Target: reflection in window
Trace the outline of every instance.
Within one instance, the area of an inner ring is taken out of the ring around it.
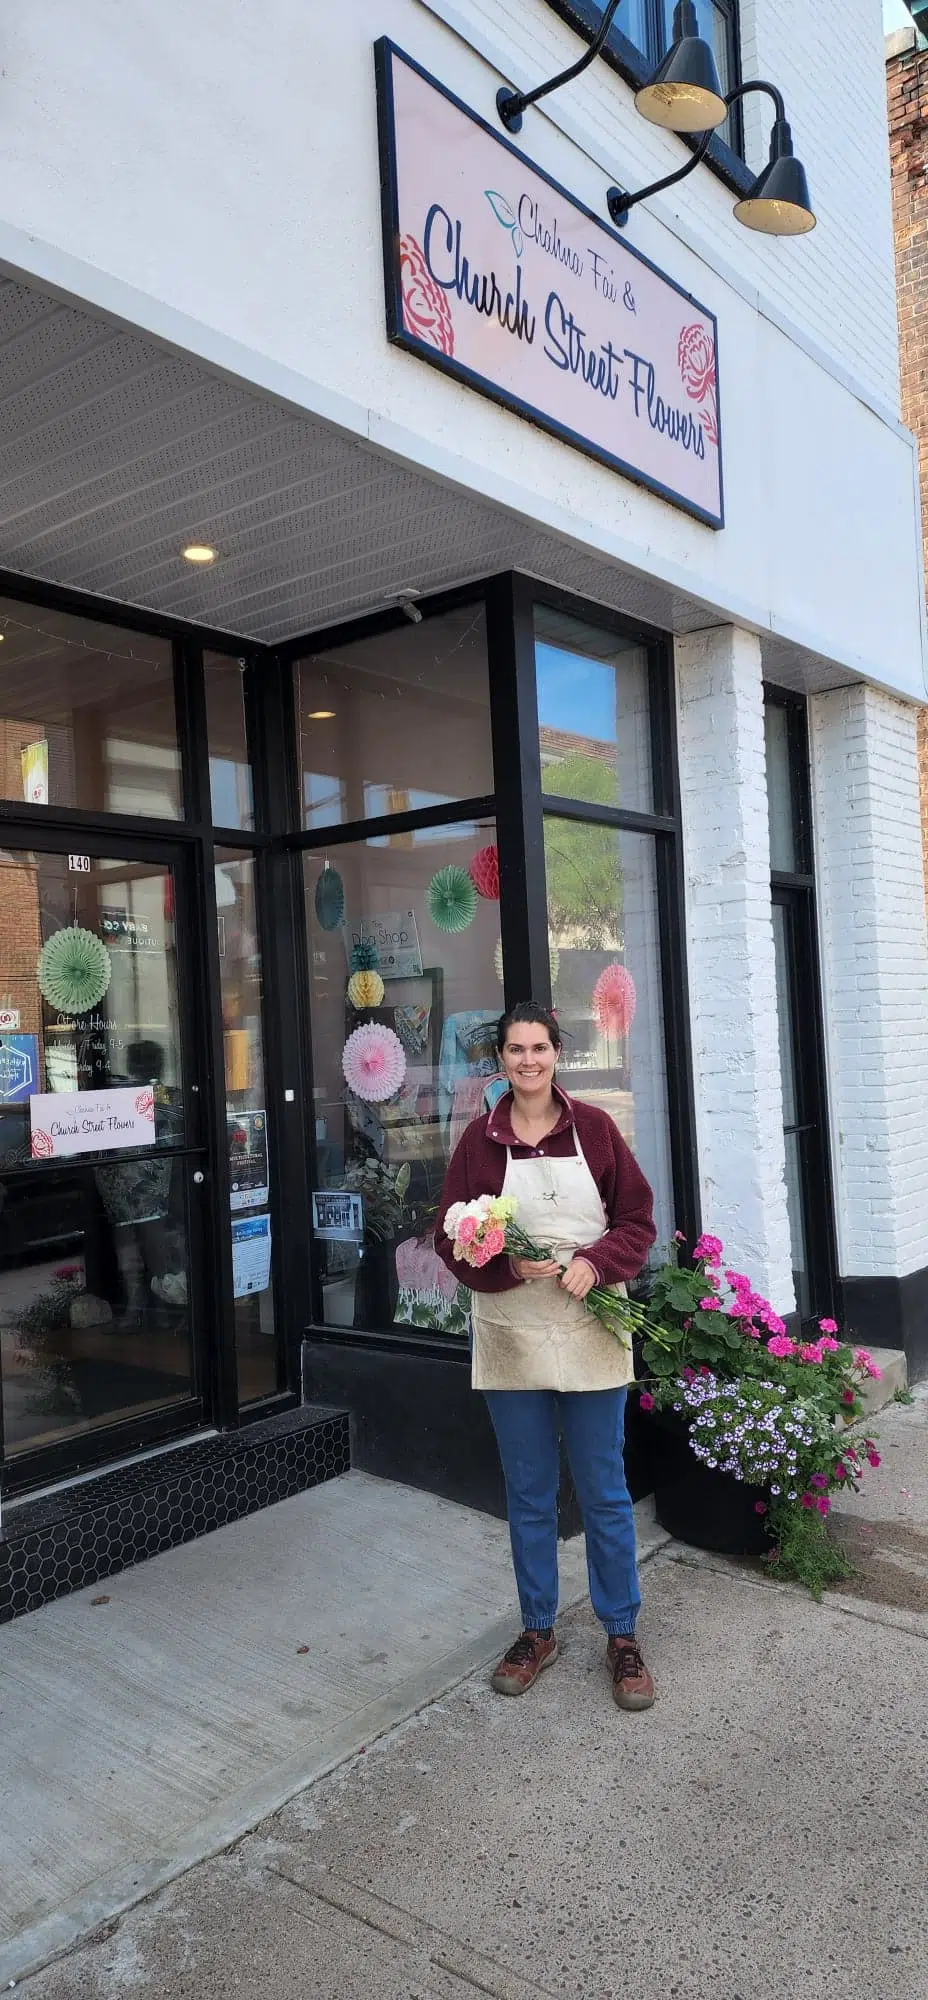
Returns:
[[[169,642],[73,615],[0,599],[0,795],[11,801],[176,819],[181,816],[180,765],[174,698],[172,650]]]
[[[249,830],[254,824],[252,782],[247,743],[243,686],[243,666],[239,659],[206,651],[203,656],[212,818],[213,826]]]
[[[648,665],[646,649],[607,631],[539,605],[535,612],[535,648],[540,745],[543,789],[548,793],[606,806],[641,811],[652,810]]]
[[[272,1282],[272,1238],[267,1111],[263,1043],[261,962],[256,919],[254,859],[228,849],[218,851],[215,871],[229,1159],[234,1318],[240,1405],[275,1394],[279,1385],[279,1361]]]
[[[445,1166],[462,1132],[501,1091],[494,1030],[503,1005],[497,868],[493,822],[448,825],[337,846],[328,857],[316,850],[304,856],[315,1089],[314,1245],[324,1322],[374,1330],[393,1326],[466,1335],[469,1298],[434,1254],[432,1233]]]
[[[188,1308],[188,1225],[182,1158],[185,1131],[178,1015],[173,876],[161,865],[84,855],[60,855],[7,849],[0,854],[0,936],[3,942],[2,990],[10,1029],[0,1034],[0,1352],[5,1450],[13,1454],[184,1400],[194,1392]]]
[[[308,827],[324,826],[489,795],[493,789],[484,606],[474,604],[375,636],[359,639],[297,662],[295,677],[297,735],[300,749],[303,824]]]
[[[674,1230],[654,841],[650,836],[548,816],[545,821],[545,849],[552,993],[565,1043],[558,1071],[568,1093],[606,1109],[634,1152],[654,1191],[659,1251],[670,1242]]]
[[[644,59],[648,70],[653,70],[670,48],[673,38],[673,24],[676,0],[624,0],[610,30],[608,44],[621,55],[623,40],[630,43]],[[727,93],[735,79],[735,57],[738,31],[737,0],[695,0],[698,32],[713,50],[723,93]],[[602,0],[571,0],[571,15],[579,16],[586,28],[593,31],[600,25],[603,12]],[[729,145],[734,144],[730,118],[719,130],[719,136]],[[562,12],[562,0],[550,0]]]

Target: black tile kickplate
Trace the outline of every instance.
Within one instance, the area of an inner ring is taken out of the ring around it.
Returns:
[[[0,1534],[0,1624],[22,1614],[346,1472],[350,1468],[348,1412],[311,1405],[231,1432],[207,1437],[153,1455],[132,1466],[72,1485],[33,1501],[26,1500],[6,1510]]]

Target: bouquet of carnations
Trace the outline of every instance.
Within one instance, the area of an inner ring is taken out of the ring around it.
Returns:
[[[535,1245],[516,1219],[517,1202],[511,1197],[483,1195],[472,1201],[452,1204],[445,1215],[443,1229],[452,1244],[455,1258],[477,1269],[484,1268],[494,1257],[505,1254],[534,1262],[547,1262],[553,1257],[553,1250]],[[644,1309],[611,1287],[595,1284],[581,1302],[624,1346],[631,1346],[631,1334],[647,1323]]]

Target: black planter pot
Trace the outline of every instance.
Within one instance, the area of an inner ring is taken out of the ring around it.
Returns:
[[[673,1413],[654,1413],[651,1417],[655,1511],[662,1527],[676,1539],[699,1549],[729,1555],[761,1555],[770,1548],[768,1516],[757,1512],[758,1503],[770,1504],[768,1491],[736,1480],[732,1475],[711,1469],[699,1461],[689,1446],[687,1429]]]

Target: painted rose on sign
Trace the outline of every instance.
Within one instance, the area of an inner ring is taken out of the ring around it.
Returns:
[[[450,357],[454,352],[454,332],[450,309],[445,294],[430,274],[422,248],[413,236],[404,235],[400,244],[400,266],[404,321],[409,332],[434,346],[443,354]]]
[[[711,443],[718,444],[718,424],[716,394],[716,366],[714,345],[705,326],[696,322],[683,328],[680,335],[678,347],[678,359],[681,376],[689,397],[704,406],[700,412],[700,420]]]

